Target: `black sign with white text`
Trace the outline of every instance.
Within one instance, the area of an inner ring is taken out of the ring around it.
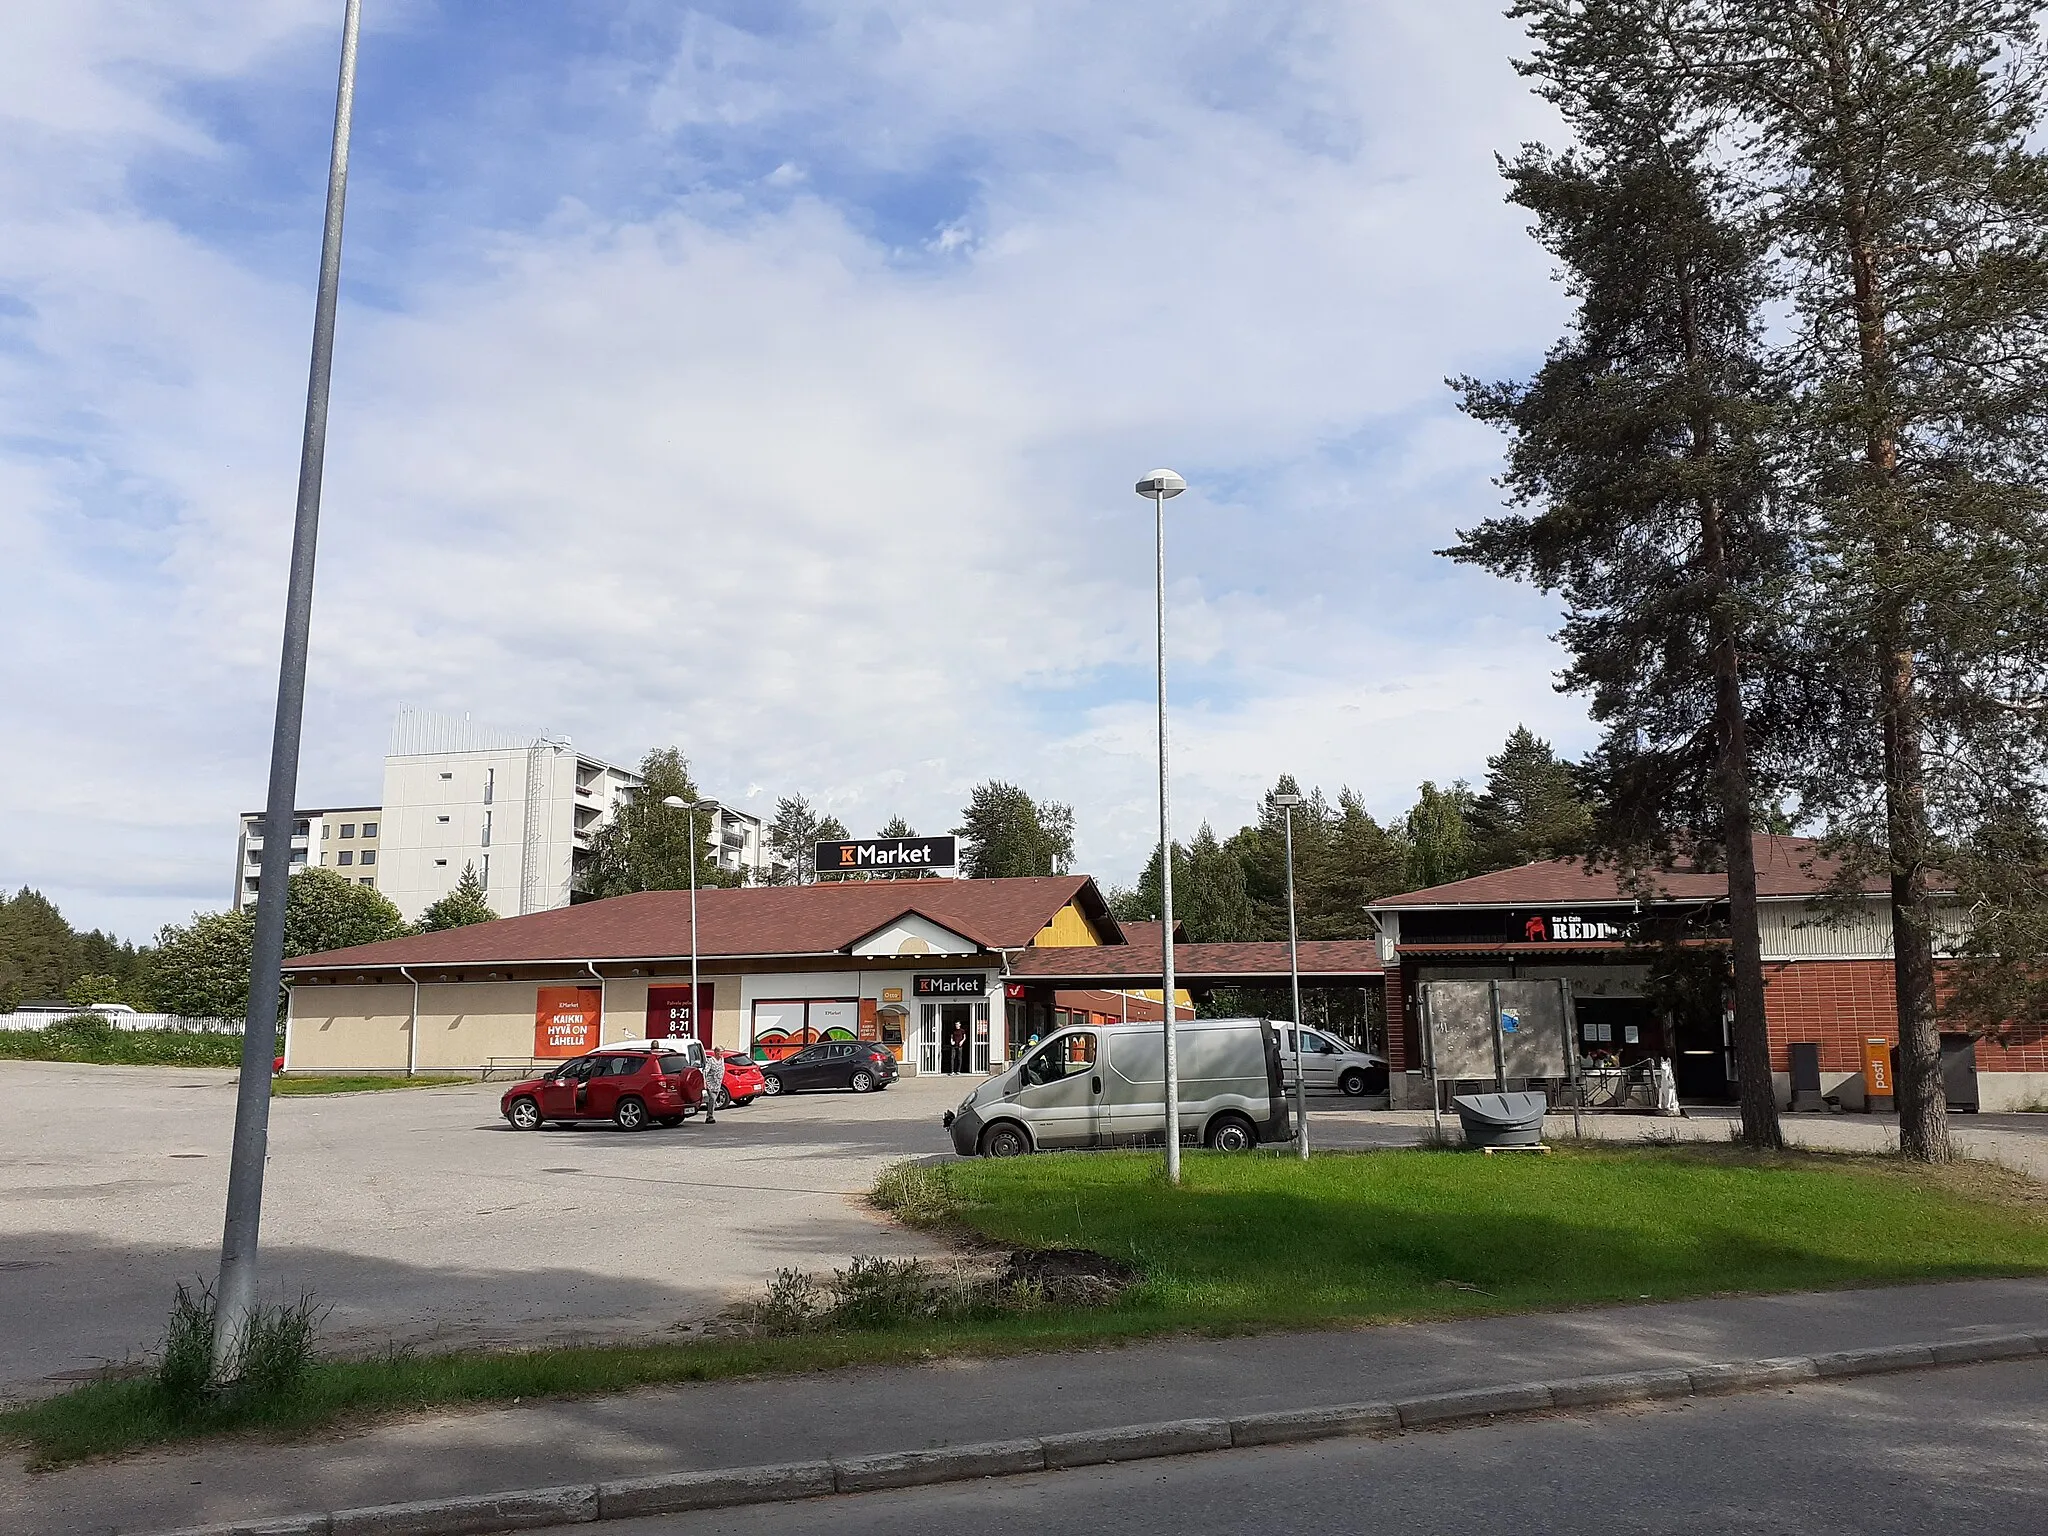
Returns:
[[[914,978],[914,995],[919,998],[982,998],[986,993],[988,984],[987,977],[981,973],[950,973],[946,974],[917,974]]]
[[[815,869],[818,874],[874,872],[953,868],[957,861],[957,839],[951,836],[886,838],[824,842],[815,844]]]

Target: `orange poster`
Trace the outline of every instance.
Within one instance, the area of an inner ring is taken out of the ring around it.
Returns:
[[[570,1058],[583,1055],[600,1044],[602,992],[599,988],[564,987],[543,987],[538,989],[533,1055],[537,1058]]]

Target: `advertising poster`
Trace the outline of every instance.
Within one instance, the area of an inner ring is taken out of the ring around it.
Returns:
[[[543,987],[538,989],[533,1056],[537,1058],[562,1059],[580,1056],[596,1048],[601,1040],[601,990],[597,988],[569,987]]]
[[[713,987],[711,983],[700,983],[697,1010],[692,1010],[689,986],[649,986],[646,1012],[646,1036],[651,1039],[697,1037],[709,1046]]]

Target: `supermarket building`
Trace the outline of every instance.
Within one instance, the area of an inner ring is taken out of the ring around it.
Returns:
[[[285,1071],[482,1071],[579,1054],[613,1040],[687,1034],[771,1060],[818,1040],[869,1040],[887,1045],[912,1075],[942,1070],[942,1043],[966,1034],[971,1070],[982,1073],[1012,1058],[1030,1041],[1068,1023],[1160,1020],[1161,935],[1158,924],[1119,924],[1089,876],[1032,878],[880,880],[698,891],[698,994],[690,990],[690,895],[680,891],[646,892],[287,961],[290,1002]],[[1286,944],[1177,945],[1180,1017],[1191,1016],[1191,993],[1213,985],[1284,985],[1289,972]],[[1377,987],[1381,968],[1371,940],[1302,946],[1307,984]]]

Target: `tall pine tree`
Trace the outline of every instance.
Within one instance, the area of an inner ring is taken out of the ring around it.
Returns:
[[[1550,745],[1524,726],[1517,726],[1496,756],[1489,758],[1487,781],[1473,804],[1469,820],[1475,872],[1486,872],[1584,852],[1591,832],[1592,812],[1581,796],[1570,765],[1558,759]]]
[[[1755,196],[1771,205],[1779,252],[1789,274],[1797,336],[1784,355],[1794,398],[1790,463],[1820,532],[1811,603],[1840,692],[1844,732],[1809,762],[1808,805],[1827,816],[1853,876],[1874,871],[1889,884],[1900,1044],[1901,1151],[1909,1158],[1942,1162],[1953,1155],[1944,1110],[1935,993],[1936,867],[1946,845],[1997,850],[2007,772],[2038,777],[2048,719],[2042,679],[2048,668],[2048,181],[2048,161],[2036,147],[2043,122],[2044,62],[2034,4],[2003,0],[1718,0],[1690,33],[1702,76],[1749,118]]]
[[[1564,594],[1567,688],[1586,693],[1606,736],[1592,763],[1603,814],[1591,841],[1637,872],[1686,854],[1702,863],[1726,858],[1743,1138],[1753,1146],[1781,1145],[1765,1022],[1754,859],[1755,723],[1765,693],[1750,665],[1769,639],[1787,541],[1777,521],[1768,469],[1770,412],[1758,330],[1768,287],[1762,232],[1737,212],[1738,200],[1710,154],[1716,123],[1662,39],[1692,16],[1685,0],[1523,0],[1511,13],[1526,21],[1537,49],[1521,69],[1564,116],[1580,143],[1563,154],[1532,145],[1505,169],[1512,200],[1536,215],[1535,235],[1560,261],[1576,307],[1572,328],[1529,383],[1460,383],[1465,410],[1511,434],[1506,490],[1524,512],[1489,520],[1447,554]]]

